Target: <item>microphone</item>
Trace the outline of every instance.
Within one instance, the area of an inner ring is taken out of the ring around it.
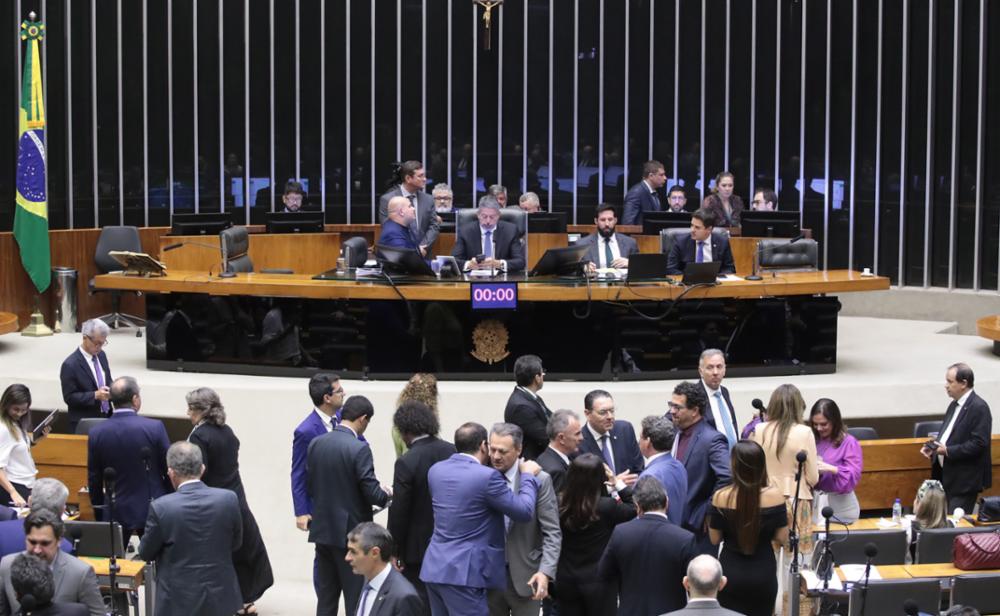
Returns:
[[[19,612],[23,615],[28,614],[36,609],[38,604],[36,598],[31,594],[24,594],[20,599],[21,611]]]
[[[106,487],[109,491],[113,491],[117,477],[117,471],[112,467],[106,467],[103,472],[103,476]]]
[[[797,463],[801,464],[805,462],[807,458],[807,454],[805,450],[802,450],[797,453],[796,457]]]
[[[219,251],[221,246],[214,246],[207,243],[192,241],[185,241],[171,244],[160,249],[161,254],[167,252],[189,245],[205,248],[215,251]],[[230,277],[233,275],[227,276],[222,276],[227,272],[220,272],[220,277]],[[208,274],[211,275],[211,267]]]
[[[906,599],[903,603],[903,607],[904,613],[910,616],[918,616],[919,612],[919,607],[916,601],[912,599]]]
[[[860,616],[864,616],[867,592],[869,583],[869,579],[872,563],[872,559],[877,555],[878,551],[877,547],[874,543],[870,542],[864,546],[864,552],[867,558],[864,576],[864,583],[862,589]]]
[[[822,509],[821,513],[825,520],[825,533],[823,545],[823,549],[816,567],[816,575],[827,584],[833,571],[833,556],[830,550],[830,524],[833,514],[833,510],[831,506],[826,506]]]
[[[875,543],[869,542],[864,546],[864,552],[869,561],[875,557],[878,553],[878,549]]]
[[[73,556],[77,556],[79,544],[82,537],[82,529],[78,526],[73,525],[68,528],[68,533],[72,546],[71,552]]]
[[[140,454],[144,464],[145,470],[147,473],[150,469],[150,462],[152,455],[152,449],[148,446],[143,446],[140,451]]]
[[[181,247],[185,245],[185,243],[181,242],[179,243],[172,244],[162,248],[161,250],[161,254],[164,252],[168,252],[176,249]]]
[[[759,398],[754,398],[751,402],[751,406],[756,409],[762,413],[766,413],[766,408],[763,403]]]

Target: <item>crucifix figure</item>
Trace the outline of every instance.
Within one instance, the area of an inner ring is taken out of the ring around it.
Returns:
[[[497,6],[502,4],[504,0],[473,0],[473,4],[482,6],[484,10],[483,17],[484,30],[483,37],[483,49],[487,51],[491,49],[491,39],[492,9]]]

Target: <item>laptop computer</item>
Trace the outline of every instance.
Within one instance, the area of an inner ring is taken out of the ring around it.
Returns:
[[[643,280],[666,279],[667,271],[668,255],[661,253],[638,253],[629,256],[629,264],[626,277],[628,282]]]
[[[687,263],[685,267],[681,284],[688,286],[702,284],[716,284],[721,265],[721,261],[710,261],[701,263],[691,262]]]

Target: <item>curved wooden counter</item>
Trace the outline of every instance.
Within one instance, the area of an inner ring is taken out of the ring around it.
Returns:
[[[18,318],[16,314],[7,312],[0,312],[0,335],[8,333],[17,332],[19,329]]]
[[[977,321],[977,334],[981,337],[985,338],[994,342],[993,350],[994,354],[1000,356],[1000,315],[992,315],[979,318]]]

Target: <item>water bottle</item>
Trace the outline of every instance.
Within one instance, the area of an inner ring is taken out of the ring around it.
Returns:
[[[902,507],[900,498],[896,498],[893,505],[892,510],[892,515],[893,523],[897,525],[901,524],[902,511]]]

